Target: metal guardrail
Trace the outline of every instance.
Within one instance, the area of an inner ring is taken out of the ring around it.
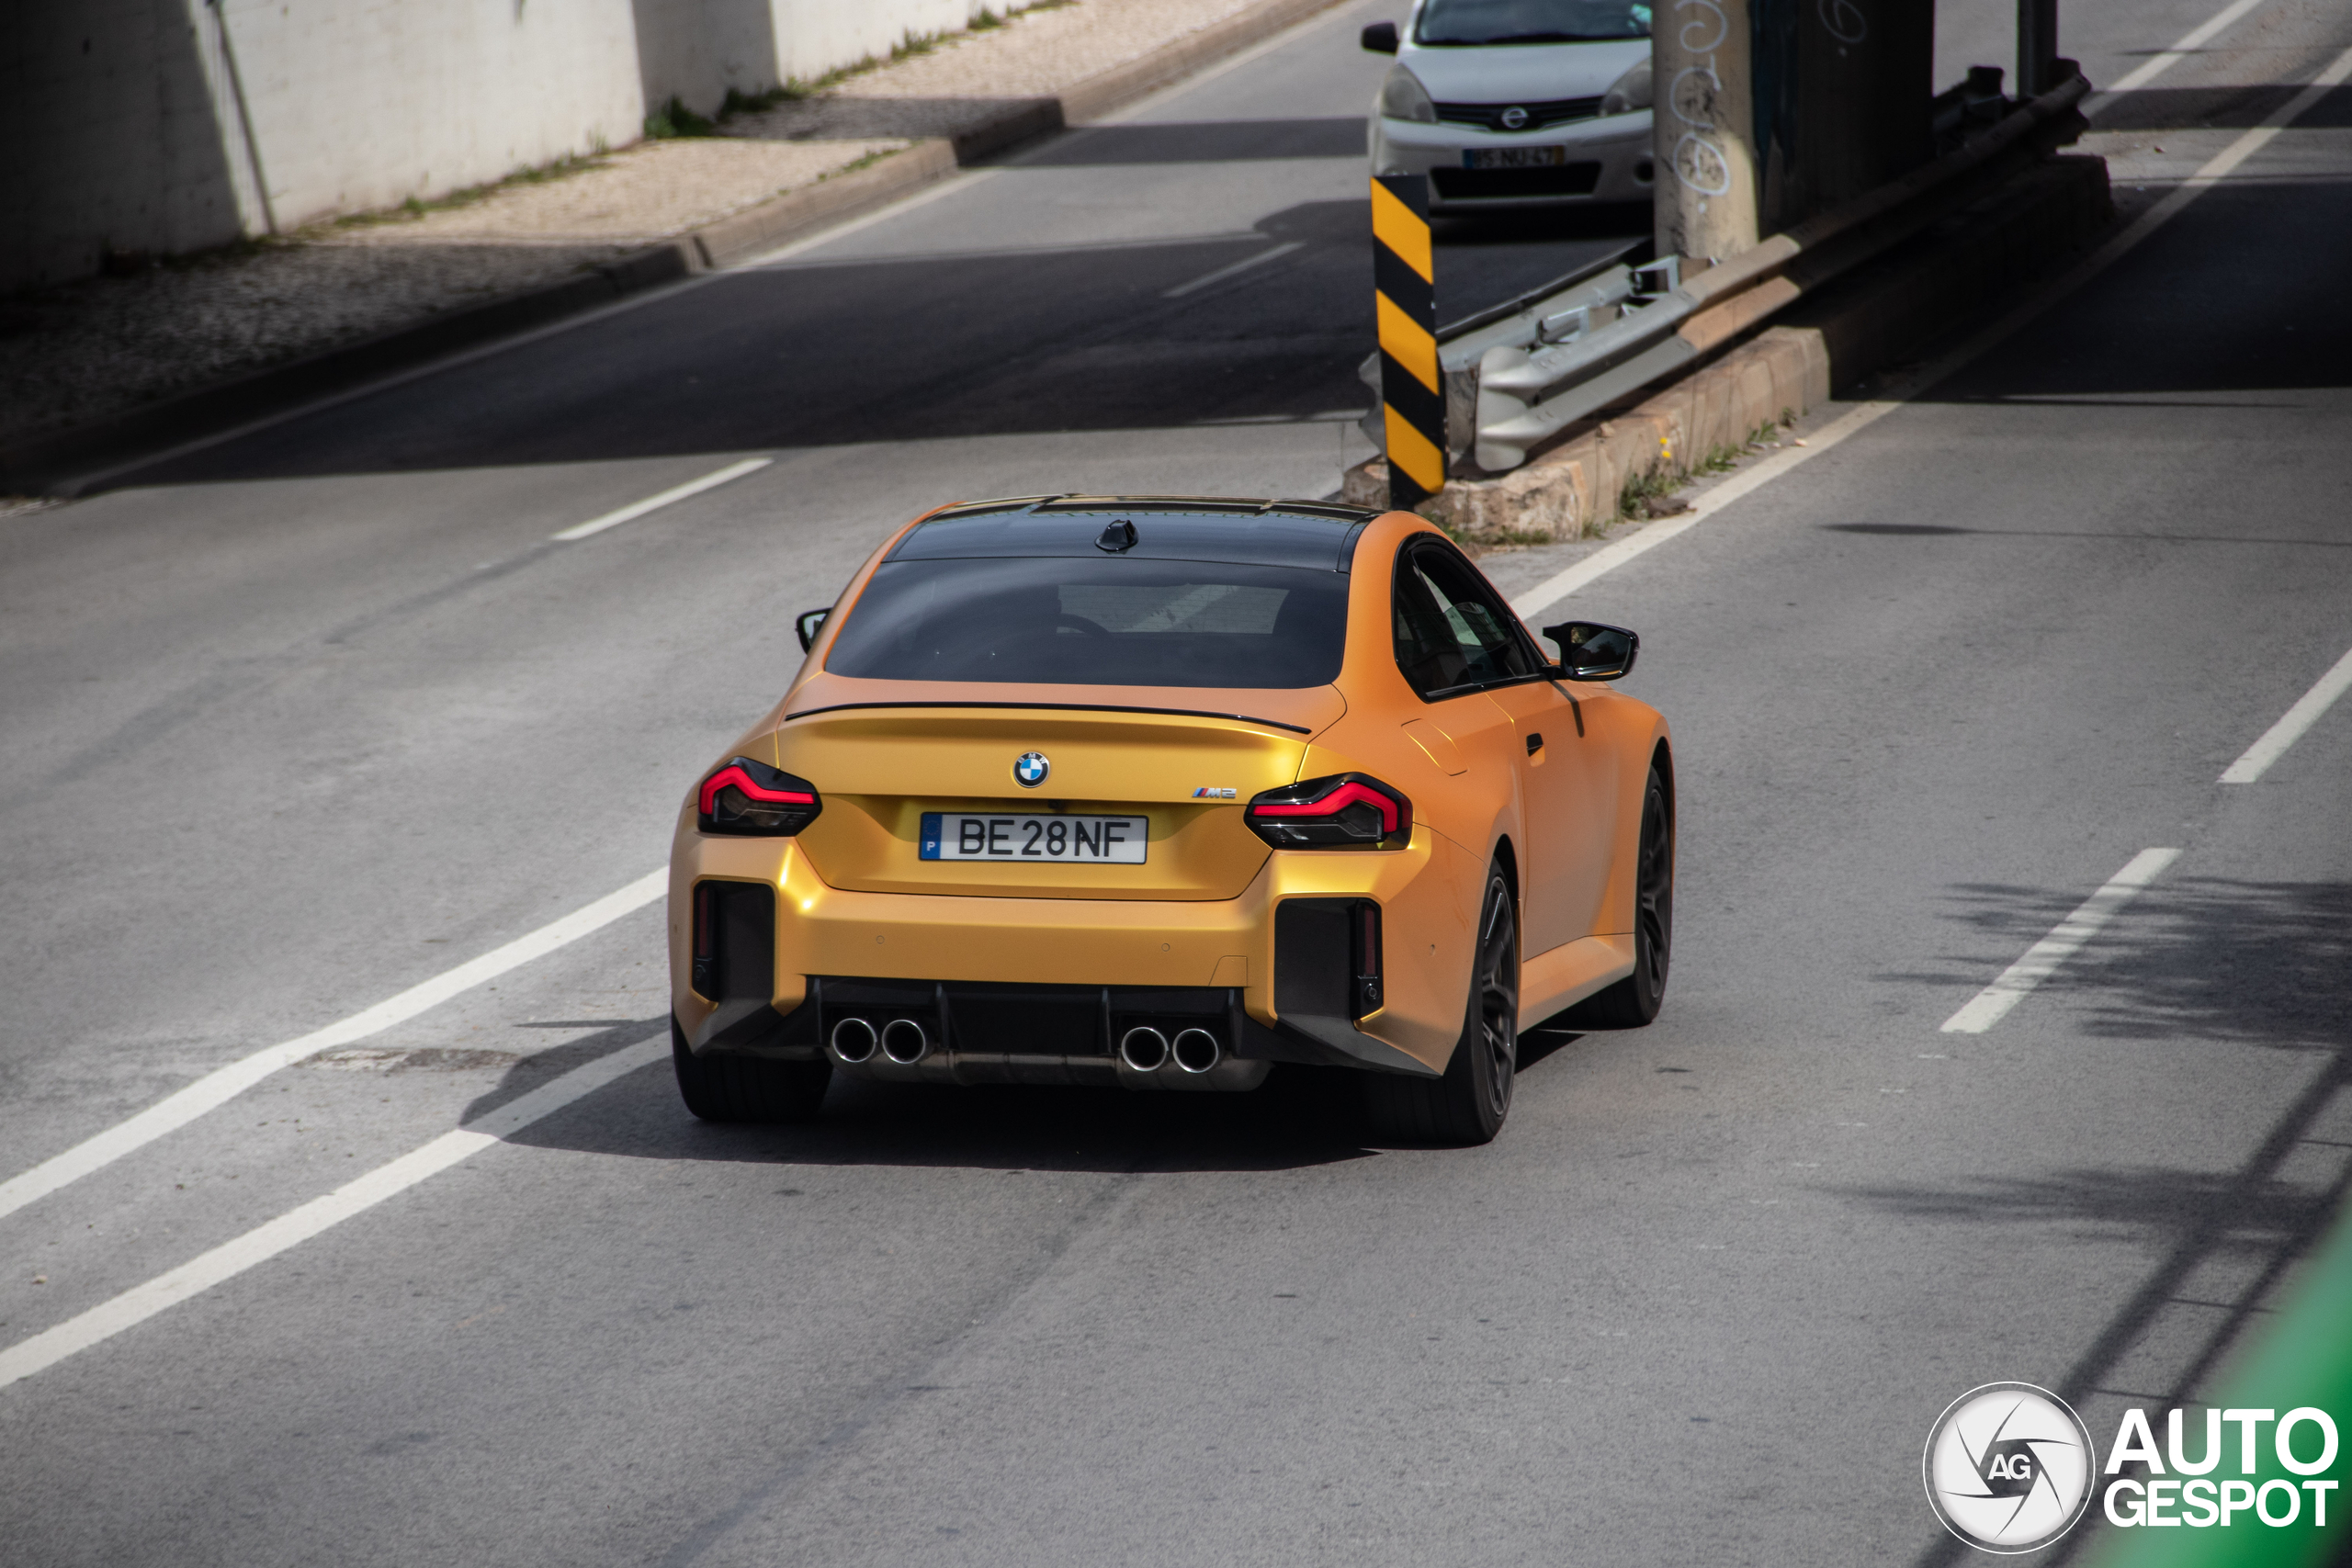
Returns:
[[[2067,80],[2006,115],[1952,152],[1842,207],[1808,220],[1683,282],[1673,258],[1639,266],[1611,265],[1439,333],[1448,395],[1448,445],[1471,453],[1480,468],[1498,473],[1521,466],[1531,447],[1634,391],[1680,370],[1806,293],[1896,245],[1983,193],[1972,176],[2013,149],[2067,141],[2082,123],[2062,124],[2090,89],[2071,62],[2061,62]],[[2052,129],[2070,132],[2052,141]]]
[[[1453,458],[1468,453],[1475,438],[1475,408],[1481,358],[1487,349],[1500,345],[1517,346],[1556,341],[1578,310],[1588,310],[1587,321],[1621,304],[1634,292],[1628,256],[1648,251],[1647,240],[1628,240],[1607,254],[1541,286],[1437,330],[1440,367],[1446,394],[1448,450]],[[1359,378],[1374,393],[1375,402],[1360,424],[1376,449],[1385,450],[1379,396],[1382,387],[1380,356],[1376,350],[1359,366]]]

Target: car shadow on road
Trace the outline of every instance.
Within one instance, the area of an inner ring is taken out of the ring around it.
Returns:
[[[597,1096],[519,1131],[511,1143],[640,1159],[1090,1172],[1281,1170],[1375,1157],[1352,1125],[1353,1086],[1329,1071],[1278,1072],[1256,1092],[1185,1094],[1041,1087],[890,1085],[835,1077],[818,1118],[797,1124],[719,1124],[696,1121],[681,1103],[666,1061],[628,1076]]]
[[[1895,1185],[1846,1190],[1843,1194],[1923,1224],[2071,1225],[2086,1235],[2137,1239],[2155,1260],[2141,1283],[2088,1340],[2055,1390],[2072,1404],[2109,1393],[2158,1408],[2190,1404],[2254,1321],[2269,1310],[2279,1280],[2326,1233],[2352,1190],[2345,1140],[2352,1117],[2352,884],[2199,878],[2161,885],[2145,893],[2035,999],[2071,1006],[2081,1032],[2102,1040],[2204,1047],[2226,1064],[2233,1050],[2285,1051],[2309,1055],[2315,1069],[2233,1169],[2086,1167],[1941,1186]],[[1976,886],[1961,890],[1963,919],[2008,940],[2037,937],[2070,909],[2078,895]],[[1968,1549],[1947,1538],[1921,1553],[1917,1568],[1950,1568]],[[2160,1387],[2113,1387],[2128,1359],[2139,1383],[2161,1362]],[[2092,1534],[2077,1531],[2051,1560],[2071,1562]],[[2181,1333],[2182,1307],[2194,1309],[2195,1333]]]
[[[679,1100],[667,1061],[630,1073],[604,1089],[508,1136],[517,1145],[642,1159],[1073,1171],[1262,1171],[1303,1168],[1371,1158],[1399,1145],[1368,1142],[1359,1110],[1355,1075],[1345,1070],[1279,1066],[1261,1089],[1248,1093],[1157,1093],[1046,1087],[888,1085],[835,1076],[818,1119],[798,1124],[716,1124],[695,1120]],[[576,1066],[667,1032],[665,1017],[624,1023],[514,1064],[499,1085],[469,1104],[462,1120],[471,1122]],[[1552,1021],[1521,1036],[1522,1073],[1581,1036]]]

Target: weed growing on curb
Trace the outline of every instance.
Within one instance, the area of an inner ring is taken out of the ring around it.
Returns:
[[[1621,489],[1614,514],[1587,529],[1587,536],[1598,536],[1609,527],[1629,521],[1662,518],[1690,510],[1689,503],[1674,501],[1674,495],[1702,475],[1717,475],[1733,470],[1743,457],[1779,445],[1780,431],[1796,422],[1794,411],[1784,408],[1779,421],[1762,423],[1750,432],[1737,446],[1719,446],[1708,451],[1693,470],[1676,462],[1669,444],[1661,438],[1659,457],[1647,469],[1627,479]]]
[[[847,164],[821,174],[818,177],[818,183],[856,173],[895,154],[899,149],[883,149],[868,152]]]
[[[903,60],[928,54],[951,37],[948,33],[939,31],[919,34],[909,28],[902,33],[901,40],[892,46],[888,61],[894,63]]]
[[[599,139],[592,142],[592,151],[582,154],[566,154],[543,164],[518,169],[499,179],[456,190],[430,199],[411,196],[391,209],[344,215],[312,227],[313,231],[326,227],[356,227],[413,220],[432,212],[471,206],[512,186],[546,183],[603,166],[609,152]]]
[[[753,94],[744,94],[732,87],[729,88],[717,117],[721,123],[740,114],[762,112],[775,107],[795,96],[794,93],[786,86],[779,85]]]
[[[1670,448],[1666,458],[1627,479],[1621,489],[1614,515],[1608,520],[1608,525],[1637,519],[1653,519],[1675,514],[1689,508],[1671,500],[1674,494],[1690,482],[1692,477],[1689,469],[1670,465]]]
[[[1080,0],[1035,0],[1025,6],[1008,4],[1002,13],[984,6],[963,32],[944,30],[923,34],[907,31],[885,58],[870,54],[812,78],[790,77],[758,97],[773,100],[757,104],[760,109],[814,96],[850,79],[900,61],[928,53],[944,44],[958,42],[970,34],[1001,29],[1029,14],[1063,8]],[[727,118],[728,111],[722,110],[720,119]]]
[[[645,139],[650,141],[667,140],[686,137],[705,137],[714,134],[717,129],[716,121],[698,115],[685,107],[679,96],[673,95],[666,104],[645,118],[643,127]]]

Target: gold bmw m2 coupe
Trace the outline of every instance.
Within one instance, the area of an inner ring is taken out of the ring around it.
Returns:
[[[814,1114],[833,1073],[890,1080],[1250,1091],[1279,1063],[1349,1069],[1381,1134],[1463,1144],[1491,1139],[1510,1110],[1520,1029],[1580,1003],[1580,1021],[1633,1027],[1655,1017],[1667,978],[1674,865],[1675,784],[1668,727],[1657,711],[1607,686],[1633,667],[1638,640],[1624,629],[1576,622],[1544,628],[1560,658],[1548,658],[1476,567],[1424,519],[1315,502],[1067,496],[956,504],[899,530],[859,570],[832,608],[799,618],[806,660],[777,706],[702,773],[681,808],[670,888],[674,1065],[685,1105],[708,1120],[782,1122]]]

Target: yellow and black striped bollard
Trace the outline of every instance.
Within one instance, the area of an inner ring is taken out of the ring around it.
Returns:
[[[1441,490],[1446,479],[1445,402],[1435,335],[1432,243],[1428,211],[1428,181],[1425,175],[1374,176],[1371,190],[1374,252],[1377,321],[1390,506],[1409,512]]]

